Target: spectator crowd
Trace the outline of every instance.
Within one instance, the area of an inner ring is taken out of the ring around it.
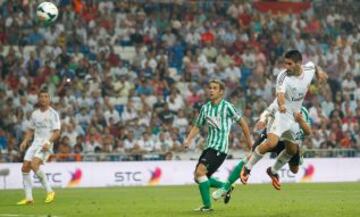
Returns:
[[[285,12],[276,13],[259,11],[249,1],[184,1],[156,1],[152,0],[134,1],[77,1],[61,0],[59,19],[51,26],[40,26],[35,17],[36,1],[2,0],[0,4],[0,162],[17,162],[22,160],[19,145],[29,124],[29,119],[37,101],[37,92],[43,85],[48,87],[52,97],[52,106],[61,114],[62,134],[54,149],[57,161],[79,160],[75,154],[103,153],[120,154],[125,160],[157,159],[173,159],[173,153],[199,151],[203,147],[206,129],[195,139],[190,150],[184,150],[182,145],[184,138],[206,97],[206,83],[213,78],[219,78],[227,84],[226,96],[244,116],[252,128],[260,114],[274,98],[274,89],[276,77],[282,67],[282,56],[286,50],[294,48],[303,52],[304,62],[311,61],[320,66],[329,74],[328,84],[320,86],[313,82],[304,103],[309,110],[314,135],[304,140],[303,149],[360,149],[360,17],[357,10],[360,6],[357,0],[341,1],[314,1],[309,9],[299,13]],[[230,136],[230,151],[246,150],[240,130],[235,126]]]

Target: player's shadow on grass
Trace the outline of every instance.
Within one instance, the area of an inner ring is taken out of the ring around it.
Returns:
[[[187,210],[185,211],[181,211],[176,214],[178,215],[173,215],[177,217],[182,217],[184,216],[188,217],[197,216],[205,216],[203,215],[210,216],[218,216],[219,212],[214,211],[210,212],[202,213],[204,212],[195,211],[191,210]],[[220,215],[223,216],[225,215]]]

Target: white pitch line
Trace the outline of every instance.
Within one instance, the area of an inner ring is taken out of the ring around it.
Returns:
[[[0,214],[0,216],[7,217],[17,217],[21,215],[16,214]]]
[[[14,214],[0,214],[0,216],[7,217],[17,217],[20,215]]]
[[[48,217],[48,215],[34,215],[18,214],[0,214],[0,217]],[[61,216],[56,216],[50,215],[53,217],[59,217]]]

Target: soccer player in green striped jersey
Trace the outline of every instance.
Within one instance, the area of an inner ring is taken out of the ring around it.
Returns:
[[[305,107],[301,107],[301,113],[295,113],[294,117],[299,126],[294,133],[296,135],[295,140],[299,145],[304,141],[305,137],[311,134],[311,126],[308,111]],[[229,199],[227,193],[231,190],[232,186],[240,176],[240,173],[246,160],[240,160],[238,164],[234,167],[222,188],[219,189],[212,193],[213,200],[217,200],[224,196],[224,202],[227,203]],[[267,138],[266,129],[267,124],[271,125],[272,120],[275,109],[272,109],[270,105],[260,116],[260,120],[256,123],[255,130],[258,131],[262,131],[260,136],[258,140],[254,143],[252,147],[252,151],[262,143]],[[297,153],[290,159],[289,164],[290,171],[295,174],[298,172],[301,161],[301,156],[300,149],[298,149]],[[275,153],[279,156],[285,149],[285,142],[282,138],[278,143],[276,147],[270,150],[270,152]],[[273,166],[275,170],[278,165],[276,160]]]
[[[207,212],[212,210],[210,194],[210,187],[220,188],[225,184],[211,177],[214,172],[219,168],[224,161],[229,150],[229,134],[233,123],[235,122],[239,124],[243,131],[247,145],[250,149],[252,143],[249,128],[247,123],[241,115],[230,102],[223,99],[224,95],[225,87],[224,83],[219,80],[211,80],[208,85],[208,91],[209,101],[202,106],[199,114],[193,126],[184,142],[185,147],[188,147],[192,140],[199,132],[201,127],[203,127],[206,123],[208,126],[208,133],[206,141],[206,146],[200,157],[194,173],[195,179],[197,183],[198,183],[203,205],[195,211]]]

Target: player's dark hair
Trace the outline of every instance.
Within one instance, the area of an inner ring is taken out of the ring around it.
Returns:
[[[301,64],[302,60],[302,56],[301,53],[297,50],[291,50],[287,52],[286,53],[284,57],[285,57],[285,58],[293,60],[295,63],[299,63],[300,62]]]
[[[225,90],[225,86],[224,82],[220,81],[222,80],[217,79],[214,79],[210,80],[208,84],[210,85],[211,83],[215,83],[219,85],[221,90]]]

